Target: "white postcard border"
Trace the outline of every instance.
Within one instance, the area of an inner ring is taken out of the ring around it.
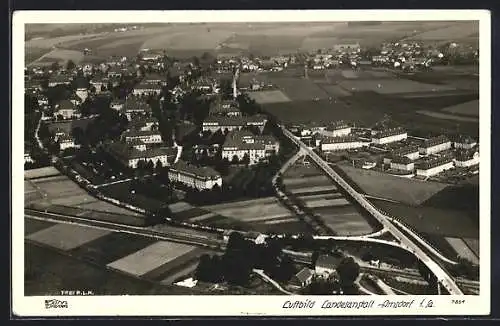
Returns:
[[[484,315],[490,313],[490,265],[490,216],[491,108],[491,24],[489,11],[483,10],[309,10],[206,11],[18,11],[13,14],[12,42],[13,46],[12,65],[12,264],[12,307],[14,315],[23,316],[83,316],[88,315],[105,316],[113,315],[176,316],[273,315],[320,315],[324,316],[365,315]],[[51,296],[24,296],[24,198],[18,194],[24,193],[23,184],[24,175],[22,162],[24,119],[24,25],[30,23],[139,23],[180,22],[268,22],[384,21],[441,20],[480,20],[480,136],[481,146],[480,175],[480,214],[484,216],[480,220],[480,296],[474,296],[305,296],[128,296],[54,297],[60,300],[67,300],[69,309],[46,310],[44,303]],[[369,309],[346,308],[330,309],[320,308],[325,300],[333,301],[354,302],[376,300],[374,307]],[[398,301],[405,300],[414,300],[413,309],[376,307],[386,300]],[[286,300],[315,301],[314,308],[283,309]],[[421,308],[419,304],[433,300],[433,307]]]

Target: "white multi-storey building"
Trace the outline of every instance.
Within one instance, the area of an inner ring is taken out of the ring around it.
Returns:
[[[457,149],[465,149],[465,150],[474,148],[477,144],[477,142],[473,139],[469,137],[463,136],[459,137],[454,142],[454,148]]]
[[[179,161],[169,168],[168,175],[169,179],[173,182],[178,182],[190,187],[202,190],[207,189],[212,189],[215,185],[222,186],[222,177],[216,171],[211,168],[207,167],[199,167],[188,164],[180,159]]]
[[[279,149],[279,141],[271,136],[253,135],[252,133],[244,131],[234,131],[226,136],[226,139],[222,147],[222,157],[231,162],[235,156],[241,161],[247,154],[249,158],[249,164],[252,165],[261,161],[274,154],[278,153]]]
[[[324,152],[337,151],[355,149],[360,148],[364,146],[364,144],[359,138],[350,136],[343,137],[322,137],[319,139],[321,152],[322,151]]]
[[[405,156],[399,156],[393,158],[390,164],[390,168],[393,170],[400,171],[409,172],[414,170],[415,166],[414,162],[407,157]]]
[[[328,137],[343,137],[348,136],[351,132],[351,128],[346,122],[342,121],[337,121],[328,126],[324,129],[321,129],[316,132],[320,134],[320,135]]]
[[[139,140],[147,144],[160,144],[163,142],[162,139],[161,134],[159,131],[155,130],[127,130],[129,131],[125,131],[122,135],[122,139],[126,141],[125,142],[129,143],[136,140]]]
[[[419,147],[419,151],[421,155],[430,155],[438,153],[444,151],[449,150],[451,147],[451,142],[447,137],[443,136],[438,136],[438,137],[427,139],[429,140],[424,141],[422,145]]]
[[[447,155],[442,157],[436,157],[425,160],[419,164],[416,169],[416,174],[420,176],[430,177],[440,173],[446,170],[451,169],[454,167],[453,159]]]
[[[420,158],[419,150],[418,146],[414,145],[408,145],[401,147],[393,150],[393,151],[389,153],[387,157],[384,157],[384,163],[387,164],[391,163],[392,159],[396,157],[400,157],[401,156],[406,157],[411,160],[416,160]]]
[[[249,126],[253,126],[257,127],[262,131],[267,121],[266,117],[262,115],[256,115],[251,117],[235,116],[230,117],[226,116],[215,116],[209,117],[203,122],[202,129],[204,131],[208,131],[215,132],[218,130],[223,130],[227,129],[229,131],[240,130],[244,127]]]
[[[128,144],[121,142],[115,142],[107,145],[106,149],[113,157],[124,165],[133,169],[137,168],[140,161],[147,162],[151,161],[156,166],[160,161],[163,166],[168,166],[170,161],[175,157],[177,152],[176,149],[168,148],[154,148],[148,149],[147,146],[139,141],[135,141]]]
[[[378,145],[388,144],[391,143],[401,141],[407,139],[407,133],[404,129],[400,128],[393,128],[395,129],[390,129],[382,131],[378,131],[373,134],[372,137],[372,143]]]
[[[468,167],[476,165],[478,165],[480,161],[479,156],[479,152],[474,150],[467,150],[457,153],[455,160],[455,166],[460,167]]]

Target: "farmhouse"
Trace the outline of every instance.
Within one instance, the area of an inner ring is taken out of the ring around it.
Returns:
[[[253,126],[258,127],[261,133],[267,121],[266,117],[262,115],[256,115],[251,117],[233,116],[213,116],[209,117],[203,122],[202,129],[204,131],[208,131],[215,132],[218,130],[223,130],[227,129],[229,131],[236,130],[240,130],[244,127],[249,126]]]
[[[123,133],[121,137],[126,143],[130,143],[131,141],[140,140],[145,143],[148,144],[160,144],[162,143],[162,139],[161,134],[159,131],[149,130],[128,130]]]
[[[71,83],[72,79],[72,77],[67,75],[54,75],[56,76],[51,76],[49,79],[48,86],[50,87],[54,87],[58,85],[68,85]]]
[[[319,139],[321,151],[325,152],[345,150],[360,148],[364,146],[364,144],[359,138],[354,136],[334,137],[330,137],[320,136]]]
[[[329,255],[320,255],[316,261],[315,267],[315,271],[316,275],[326,278],[327,278],[335,272],[337,267],[340,262],[342,258],[340,257],[336,257]]]
[[[457,154],[455,160],[455,166],[460,167],[469,167],[480,164],[479,163],[479,151],[473,149],[471,150],[465,150],[457,151]]]
[[[390,168],[393,170],[405,172],[409,172],[414,170],[415,166],[414,162],[407,157],[405,156],[395,156],[397,157],[393,157],[392,161],[390,163]]]
[[[161,162],[162,166],[169,166],[169,161],[176,157],[177,152],[176,149],[168,148],[157,148],[147,149],[146,145],[136,142],[133,144],[129,144],[121,142],[114,142],[107,145],[105,149],[108,153],[123,165],[134,169],[138,167],[140,161],[146,162],[150,161],[156,165]]]
[[[407,139],[407,132],[403,128],[397,127],[399,128],[394,128],[380,131],[376,131],[374,135],[372,135],[372,143],[375,144],[379,145],[391,143],[401,141]]]
[[[75,106],[71,101],[67,100],[63,100],[61,101],[55,105],[55,110],[54,114],[57,116],[62,116],[63,119],[68,119],[79,118],[81,115],[78,111]]]
[[[439,136],[437,137],[431,138],[423,142],[423,144],[419,147],[419,151],[421,155],[429,155],[438,153],[447,150],[451,148],[451,142],[447,137],[443,136]]]
[[[452,169],[454,166],[452,157],[448,155],[444,156],[428,158],[419,163],[416,170],[416,174],[419,176],[429,177],[440,173],[445,170]]]
[[[101,92],[103,88],[103,86],[107,86],[109,79],[105,77],[99,75],[95,75],[90,81],[90,85],[95,88],[95,91],[97,94]]]
[[[75,145],[75,141],[73,137],[67,134],[65,134],[56,138],[58,139],[56,140],[60,147],[61,152],[62,151],[66,149],[71,148],[79,147],[79,145]]]
[[[211,168],[207,167],[199,167],[191,165],[181,160],[180,160],[168,169],[168,178],[172,181],[181,183],[189,187],[203,190],[204,189],[212,189],[215,185],[222,186],[222,178],[219,173]]]
[[[156,94],[156,95],[160,94],[162,90],[162,86],[160,84],[154,83],[149,83],[145,81],[142,81],[142,82],[135,86],[132,92],[134,96],[147,95],[151,95]]]
[[[351,132],[351,128],[346,122],[341,120],[342,121],[337,121],[328,126],[324,129],[321,129],[317,131],[320,134],[324,136],[331,137],[341,137],[349,135]]]
[[[222,147],[222,158],[226,158],[231,162],[235,155],[240,161],[247,155],[249,159],[249,165],[253,165],[278,152],[279,150],[279,141],[274,138],[275,137],[261,135],[257,136],[248,131],[231,131],[226,137],[226,139]]]
[[[306,267],[302,268],[297,274],[294,275],[290,281],[290,285],[293,287],[298,288],[303,288],[311,284],[314,274],[314,272],[310,269]]]

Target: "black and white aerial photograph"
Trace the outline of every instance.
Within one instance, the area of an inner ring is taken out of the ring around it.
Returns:
[[[292,295],[344,297],[351,296],[390,296],[394,302],[411,301],[412,296],[480,296],[479,133],[479,20],[371,21],[316,22],[70,23],[26,23],[24,32],[24,296],[41,296],[51,299],[70,296],[229,295],[283,296],[279,307],[295,308],[311,302],[286,299]]]

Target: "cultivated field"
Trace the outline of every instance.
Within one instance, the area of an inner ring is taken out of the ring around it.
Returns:
[[[403,79],[373,79],[369,80],[348,80],[340,82],[340,86],[351,92],[355,91],[359,92],[368,91],[372,91],[381,94],[392,94],[409,93],[430,92],[451,91],[456,89],[452,87],[444,85],[419,83],[415,81]]]
[[[75,64],[79,64],[84,58],[84,54],[82,52],[78,51],[62,49],[57,49],[43,55],[31,63],[31,65],[49,65],[55,62],[61,65],[65,65],[69,60],[73,61]]]
[[[274,90],[270,91],[262,91],[252,92],[248,93],[249,97],[254,100],[259,104],[276,103],[290,102],[291,101],[282,91],[278,90]]]
[[[352,95],[352,93],[350,92],[338,85],[320,84],[318,85],[331,96],[334,97],[347,97]]]
[[[326,92],[316,85],[313,81],[304,79],[297,78],[281,77],[272,77],[272,75],[269,75],[269,79],[273,84],[280,88],[290,100],[295,101],[300,101],[318,99],[326,99],[330,96]]]
[[[456,116],[458,115],[443,113],[424,110],[418,110],[417,113],[435,118],[447,120],[457,121],[464,122],[472,122],[477,123],[479,122],[479,118],[472,117]]]
[[[143,275],[180,256],[185,254],[194,249],[194,247],[188,245],[172,243],[171,242],[159,241],[143,249],[108,264],[107,266],[113,269],[116,269],[132,275],[139,276]]]
[[[28,48],[51,49],[54,45],[59,48],[81,50],[89,47],[94,54],[105,57],[112,54],[130,56],[135,55],[141,48],[166,49],[170,55],[179,56],[199,55],[205,51],[220,53],[229,52],[234,53],[252,53],[258,55],[274,55],[282,53],[292,53],[301,50],[311,50],[331,48],[334,44],[358,42],[364,46],[378,45],[384,41],[399,39],[416,35],[426,40],[439,41],[452,39],[456,41],[473,38],[475,32],[469,33],[470,29],[462,27],[470,22],[387,22],[370,26],[355,26],[341,22],[317,23],[254,23],[250,24],[232,23],[182,24],[146,26],[141,29],[118,33],[112,32],[85,34],[82,26],[74,29],[74,35],[33,39],[25,43]],[[51,28],[56,29],[61,27],[46,27],[48,34]]]
[[[326,225],[333,229],[339,236],[354,236],[368,234],[375,231],[373,227],[369,224],[364,216],[352,206],[345,206],[343,207],[328,207],[315,209],[315,212],[324,220]]]
[[[442,111],[454,114],[467,115],[479,117],[479,100],[473,100],[475,101],[471,101],[452,106],[444,108]]]
[[[24,171],[24,175],[25,179],[30,179],[46,177],[54,176],[62,174],[55,167],[49,166],[51,167],[45,167],[37,169],[26,170]],[[29,186],[29,183],[25,181],[25,186]]]
[[[339,192],[333,181],[323,174],[315,165],[305,166],[297,164],[292,166],[283,174],[283,183],[286,190],[302,203],[306,207],[322,218],[326,225],[334,231],[338,236],[348,236],[368,234],[375,231],[375,227],[360,213],[356,207]]]
[[[463,239],[457,238],[445,237],[446,241],[450,244],[460,257],[464,258],[470,261],[474,264],[479,264],[479,257],[469,248],[467,244]]]
[[[424,32],[416,34],[406,39],[407,40],[415,40],[419,41],[430,42],[443,41],[448,39],[456,42],[470,40],[478,40],[479,26],[479,22],[475,21],[465,21],[463,22],[455,22],[450,26],[439,28]]]
[[[70,250],[92,241],[109,233],[110,231],[67,224],[58,224],[42,230],[41,230],[30,235],[26,238],[32,241],[62,250]]]
[[[446,187],[446,184],[431,182],[427,182],[397,177],[389,175],[385,173],[369,170],[355,168],[345,165],[339,165],[335,169],[340,172],[352,180],[351,185],[355,185],[364,193],[368,195],[392,200],[412,205],[419,205]]]
[[[264,198],[255,200],[241,201],[232,203],[201,207],[204,209],[220,215],[232,218],[245,222],[254,220],[257,217],[273,219],[292,216],[292,213],[286,208],[282,206],[276,198],[272,197]]]
[[[89,194],[66,176],[61,174],[55,169],[50,168],[38,171],[34,170],[27,172],[26,176],[34,179],[29,180],[25,180],[25,205],[44,202],[52,204],[85,209],[127,215],[140,216],[140,214],[131,211],[97,199]],[[53,176],[42,177],[45,175],[51,175]]]
[[[380,200],[372,199],[371,201],[382,210],[390,215],[395,217],[418,232],[445,237],[468,238],[479,239],[479,229],[472,216],[468,212],[459,210],[448,209],[444,209],[422,206],[416,207]]]
[[[463,239],[469,248],[473,251],[476,256],[479,256],[479,239],[465,238]]]
[[[35,295],[60,294],[60,290],[64,288],[79,289],[89,289],[98,295],[113,295],[179,294],[197,294],[201,290],[160,285],[161,281],[170,276],[181,272],[185,265],[197,261],[199,255],[207,251],[203,249],[196,248],[158,268],[141,276],[142,280],[138,278],[131,278],[120,271],[116,272],[106,268],[106,265],[149,247],[159,241],[153,239],[125,233],[111,232],[90,240],[90,232],[73,229],[68,229],[68,225],[52,223],[26,218],[25,223],[25,233],[28,240],[25,244],[25,287],[26,295]],[[66,232],[55,234],[55,240],[50,240],[49,233],[53,233],[54,225]],[[84,244],[81,240],[79,245],[75,247],[77,240],[68,238],[74,233],[77,239],[85,239]],[[44,243],[39,243],[29,238],[40,238]],[[89,228],[78,226],[72,226],[84,230]]]

